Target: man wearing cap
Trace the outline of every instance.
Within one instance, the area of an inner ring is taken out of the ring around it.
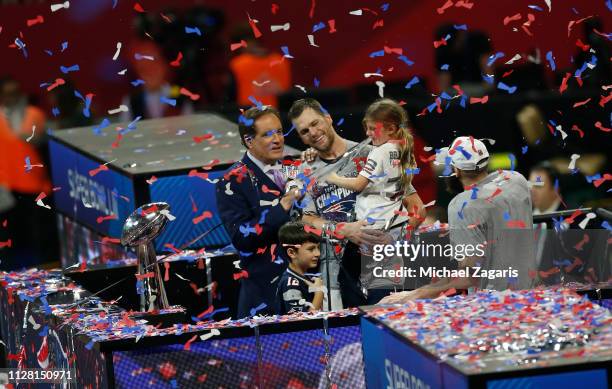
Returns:
[[[451,168],[455,179],[461,183],[463,191],[455,196],[448,205],[449,235],[451,245],[457,250],[460,245],[464,247],[482,245],[483,250],[475,250],[459,261],[459,268],[465,270],[466,277],[444,278],[410,292],[396,293],[382,300],[381,303],[397,303],[418,298],[433,298],[450,289],[467,289],[474,287],[499,290],[512,289],[523,289],[531,287],[533,278],[530,274],[536,269],[534,243],[532,235],[533,222],[531,196],[527,180],[519,172],[503,170],[487,173],[489,154],[483,142],[470,136],[456,138],[449,148],[441,149],[436,159],[436,163],[442,163]],[[482,276],[491,274],[496,277]]]

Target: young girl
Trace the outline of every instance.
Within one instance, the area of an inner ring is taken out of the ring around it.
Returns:
[[[368,155],[367,162],[357,177],[342,177],[334,173],[327,176],[326,181],[333,184],[358,192],[355,209],[357,220],[366,220],[375,228],[388,230],[408,220],[407,213],[415,211],[415,206],[418,211],[422,211],[422,202],[411,183],[413,174],[416,168],[416,163],[413,150],[414,144],[413,138],[408,128],[409,122],[407,113],[398,103],[390,99],[382,99],[373,103],[367,108],[363,122],[366,135],[372,139],[373,148]],[[409,222],[414,226],[419,224],[419,215]]]

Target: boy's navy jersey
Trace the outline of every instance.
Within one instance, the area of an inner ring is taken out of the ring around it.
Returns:
[[[310,293],[308,285],[306,281],[311,282],[311,278],[300,275],[288,268],[287,268],[280,278],[277,289],[276,298],[277,305],[276,310],[279,315],[296,312],[307,312],[309,309],[314,298],[314,293]]]

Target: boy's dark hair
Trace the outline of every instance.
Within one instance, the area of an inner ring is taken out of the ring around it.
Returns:
[[[317,244],[321,242],[321,238],[314,233],[306,231],[305,224],[302,222],[289,222],[283,225],[279,230],[278,237],[279,235],[279,243],[282,249],[282,251],[287,260],[291,260],[290,259],[287,253],[288,248],[294,247],[308,242]]]
[[[312,98],[304,98],[295,101],[290,108],[288,115],[289,120],[293,120],[300,116],[303,113],[305,109],[309,108],[313,110],[322,116],[325,116],[329,114],[322,106],[318,101]]]
[[[255,125],[256,120],[265,115],[270,114],[274,114],[282,123],[281,117],[279,111],[275,108],[271,106],[263,106],[260,108],[256,107],[252,107],[245,111],[242,116],[251,124],[246,125],[242,119],[239,123],[239,132],[242,144],[246,147],[248,147],[244,138],[253,137],[256,135]]]

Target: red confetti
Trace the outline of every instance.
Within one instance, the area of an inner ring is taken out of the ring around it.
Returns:
[[[195,335],[185,343],[183,348],[185,352],[190,350],[191,343],[195,341],[196,340],[198,335]]]
[[[520,20],[522,17],[520,13],[517,13],[516,15],[510,16],[505,17],[503,21],[504,26],[509,24],[510,22]]]
[[[164,262],[165,273],[164,276],[164,281],[167,282],[169,281],[169,275],[170,263],[168,262]]]
[[[335,19],[330,19],[332,20],[328,20],[328,22],[330,29],[329,34],[337,32],[336,28],[335,27]]]
[[[103,237],[102,242],[104,244],[110,244],[108,243],[115,244],[120,244],[120,239],[117,238]]]
[[[584,51],[588,51],[591,45],[585,44],[578,38],[576,42],[576,46],[577,46]]]
[[[205,140],[208,140],[214,138],[214,135],[212,134],[203,134],[205,135],[198,136],[194,136],[193,138],[194,142],[198,144]]]
[[[274,3],[272,3],[271,8],[271,10],[272,14],[276,15],[279,9],[280,8],[278,4]]]
[[[262,187],[262,191],[265,193],[271,193],[276,196],[279,196],[280,194],[280,192],[279,191],[268,188],[267,185],[264,184]]]
[[[153,278],[154,276],[154,272],[146,272],[148,273],[141,274],[137,274],[135,275],[137,280],[140,280],[148,278]]]
[[[612,130],[611,128],[607,128],[603,126],[601,122],[597,121],[594,126],[602,131],[607,132],[611,132]]]
[[[213,312],[214,310],[214,306],[212,305],[207,308],[207,309],[196,316],[199,320],[200,319],[205,316]]]
[[[155,182],[157,181],[157,177],[153,175],[152,177],[151,175],[151,178],[146,180],[147,184],[151,185]]]
[[[50,91],[61,85],[63,85],[65,84],[65,80],[61,78],[57,78],[54,83],[47,87],[47,91]]]
[[[133,9],[137,12],[143,13],[145,12],[141,5],[139,3],[135,3],[133,7]]]
[[[90,170],[89,173],[90,177],[92,177],[96,175],[100,172],[103,171],[107,171],[109,170],[108,166],[104,165],[100,165],[98,168]]]
[[[487,103],[489,99],[488,95],[487,95],[480,98],[474,97],[470,97],[470,104],[480,103],[483,104]]]
[[[455,7],[462,7],[467,9],[471,9],[474,5],[474,3],[470,3],[466,0],[459,0],[455,5]]]
[[[96,219],[97,223],[100,224],[105,221],[108,220],[117,220],[118,218],[118,216],[114,214],[110,214],[112,215],[105,216],[101,216]]]
[[[562,93],[567,89],[567,83],[571,75],[571,73],[566,73],[566,74],[562,80],[562,82],[559,89],[559,92]]]
[[[606,104],[611,100],[612,100],[612,93],[611,93],[607,96],[601,96],[601,98],[599,104],[602,108]]]
[[[593,182],[593,183],[596,188],[602,185],[605,181],[610,180],[612,180],[612,174],[605,173],[603,177],[594,181]]]
[[[8,247],[9,249],[12,245],[12,240],[10,239],[6,240],[8,241],[0,242],[0,248]]]
[[[513,69],[509,71],[508,71],[504,73],[503,72],[502,78],[504,78],[510,75],[514,72],[514,69]]]
[[[392,54],[403,55],[403,51],[402,48],[391,48],[385,45],[384,48],[384,52],[387,54]]]
[[[44,23],[44,19],[42,15],[38,15],[36,18],[27,20],[27,26],[30,27],[34,25]]]
[[[507,222],[507,227],[510,228],[525,228],[526,226],[523,220],[512,220]]]
[[[310,233],[312,233],[318,236],[321,236],[322,232],[322,230],[320,229],[318,229],[307,224],[305,224],[304,227],[305,232]]]
[[[247,46],[247,42],[243,40],[242,40],[238,43],[232,43],[230,46],[230,50],[233,51],[234,51],[240,48],[246,48]]]
[[[249,276],[248,272],[246,270],[242,270],[241,272],[233,274],[233,279],[236,280],[240,279],[241,278],[248,278]]]
[[[591,102],[591,98],[588,98],[587,100],[579,102],[577,102],[573,105],[573,109],[574,108],[587,104],[590,100]]]
[[[205,180],[208,179],[208,173],[201,173],[196,170],[197,169],[192,169],[188,174],[189,177],[197,177]]]
[[[380,27],[384,27],[384,20],[382,19],[378,20],[373,24],[372,30],[376,30],[375,29]]]
[[[220,161],[219,159],[215,159],[213,160],[207,164],[203,166],[202,165],[202,169],[206,170],[210,170],[215,166],[220,163]]]
[[[434,48],[439,48],[441,46],[446,46],[447,44],[447,43],[446,39],[443,38],[438,41],[435,41],[433,42]]]
[[[182,251],[177,248],[171,243],[167,243],[163,245],[165,246],[164,247],[168,248],[172,251],[177,254],[182,253],[180,252]]]
[[[316,0],[311,0],[311,6],[309,12],[309,18],[311,19],[313,18],[316,5]]]
[[[200,216],[193,218],[192,222],[194,223],[192,224],[197,224],[206,219],[211,218],[212,218],[213,214],[209,211],[204,211]]]
[[[182,60],[183,56],[182,52],[179,51],[179,52],[176,59],[174,61],[170,62],[170,66],[175,67],[179,67],[180,65],[180,61]]]
[[[438,14],[443,14],[445,11],[453,6],[453,2],[451,0],[447,0],[445,4],[441,7],[436,10]]]
[[[200,95],[198,94],[193,93],[187,89],[183,87],[181,87],[179,91],[180,94],[186,96],[192,100],[192,101],[196,101],[200,99]]]
[[[175,366],[170,362],[166,362],[157,367],[159,372],[165,380],[168,380],[175,376],[177,371]]]
[[[258,38],[262,36],[262,34],[258,28],[257,29],[256,22],[252,19],[251,19],[249,15],[249,24],[253,32],[255,38]]]

